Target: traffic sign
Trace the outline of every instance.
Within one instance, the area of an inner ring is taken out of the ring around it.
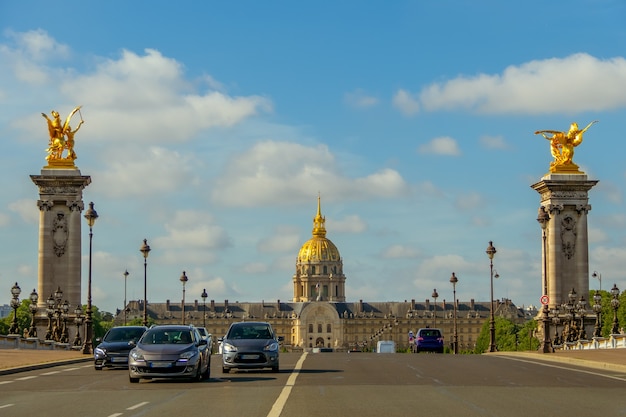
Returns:
[[[549,303],[549,296],[547,295],[543,295],[540,299],[541,304],[544,305],[548,305]]]

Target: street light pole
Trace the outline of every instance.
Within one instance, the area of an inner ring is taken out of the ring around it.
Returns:
[[[126,326],[127,322],[127,278],[129,274],[129,273],[126,269],[124,273],[123,272],[124,278],[124,306],[123,304],[124,312],[124,326]]]
[[[601,273],[595,271],[592,274],[592,276],[593,278],[597,278],[599,281],[599,291],[601,291],[602,277]]]
[[[602,337],[602,324],[601,320],[602,306],[602,297],[599,290],[596,290],[593,298],[594,302],[593,306],[593,310],[596,314],[596,321],[594,331],[594,337],[598,338]]]
[[[453,309],[454,313],[453,320],[453,353],[458,355],[458,344],[457,321],[457,313],[456,290],[456,286],[458,279],[453,271],[450,281],[453,286]]]
[[[150,251],[150,247],[147,243],[147,239],[144,239],[141,248],[140,246],[140,251],[144,258],[144,294],[143,317],[143,325],[147,327],[148,323],[147,314],[147,259]]]
[[[619,332],[619,324],[617,316],[617,311],[620,305],[619,296],[620,292],[615,283],[613,287],[610,291],[613,297],[611,301],[611,306],[613,307],[614,313],[614,317],[612,329],[612,334],[618,334]]]
[[[31,313],[32,318],[31,319],[31,324],[30,328],[28,332],[28,338],[37,338],[37,331],[35,321],[37,310],[37,305],[39,296],[34,288],[30,295],[31,304],[29,305],[29,309]]]
[[[93,335],[92,320],[92,291],[91,293],[92,285],[92,240],[93,234],[92,229],[95,222],[98,217],[98,215],[94,207],[94,202],[89,202],[89,208],[84,215],[89,227],[89,255],[88,278],[88,286],[87,305],[85,322],[86,328],[85,342],[82,351],[83,354],[92,354],[92,339]]]
[[[434,289],[432,295],[430,296],[432,296],[434,300],[434,304],[433,323],[433,327],[437,328],[436,327],[436,314],[437,306],[436,301],[439,295],[436,289]]]
[[[491,296],[490,305],[490,322],[489,326],[490,334],[490,343],[489,352],[496,352],[495,331],[494,303],[493,288],[493,258],[497,251],[493,245],[491,240],[486,252],[490,260],[490,298]]]
[[[543,298],[548,297],[547,257],[546,232],[548,222],[550,217],[544,206],[540,206],[537,220],[542,228],[543,269],[542,273],[543,277],[542,317],[543,329],[543,340],[541,344],[540,351],[543,353],[548,353],[552,352],[549,327],[550,323],[548,304],[549,301]]]
[[[206,289],[203,289],[203,291],[201,295],[201,297],[203,300],[203,327],[207,328],[206,327],[206,300],[208,296]]]
[[[182,319],[182,323],[184,326],[185,322],[185,284],[187,283],[188,279],[185,272],[183,270],[180,280],[182,283],[183,290],[182,307],[182,314],[181,312]]]
[[[11,302],[11,306],[14,310],[14,316],[9,330],[9,334],[14,335],[19,333],[19,327],[17,319],[17,310],[20,305],[19,296],[21,292],[21,288],[19,286],[17,282],[12,286],[11,291],[12,297]]]

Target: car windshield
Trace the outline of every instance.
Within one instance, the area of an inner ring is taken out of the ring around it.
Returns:
[[[118,328],[112,328],[105,336],[103,340],[106,342],[114,342],[137,341],[144,334],[144,329],[140,328],[128,328],[120,327]]]
[[[142,344],[189,344],[193,342],[193,338],[190,330],[162,329],[154,329],[146,333],[142,339]]]
[[[423,330],[420,332],[420,336],[423,337],[440,337],[440,335],[441,335],[439,330]]]
[[[266,325],[238,325],[232,327],[229,332],[227,336],[228,339],[272,339],[271,329]]]

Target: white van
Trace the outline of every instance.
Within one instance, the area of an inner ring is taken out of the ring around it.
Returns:
[[[396,351],[395,346],[395,342],[393,341],[378,341],[377,344],[376,352],[379,353],[395,353]]]

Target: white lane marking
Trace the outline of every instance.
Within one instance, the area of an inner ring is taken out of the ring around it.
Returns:
[[[543,366],[572,371],[597,376],[623,381],[626,381],[626,378],[604,374],[599,373],[580,369],[576,369],[569,367],[560,366],[546,363],[537,362],[533,361],[509,357],[501,356],[500,357],[507,359]],[[575,364],[572,365],[576,366]]]
[[[7,404],[3,405],[0,405],[0,409],[4,408],[8,408],[9,407],[14,406],[14,404]]]
[[[149,403],[147,402],[142,402],[127,408],[126,410],[133,410],[143,406]]]
[[[26,380],[32,379],[38,377],[35,375],[33,376],[29,376],[17,378],[15,380],[21,381]]]
[[[49,372],[40,374],[43,376],[46,376],[56,374],[62,372],[60,371],[53,371]]]
[[[12,383],[15,381],[11,380],[9,381],[0,381],[0,385]]]
[[[80,369],[81,368],[76,367],[72,368],[64,369],[63,372],[72,371]]]
[[[272,408],[266,417],[279,417],[290,394],[292,388],[295,384],[296,379],[307,355],[307,352],[304,352],[296,364],[285,385],[279,396],[273,405]]]
[[[122,413],[116,413],[112,414],[106,417],[118,417],[124,414]]]

